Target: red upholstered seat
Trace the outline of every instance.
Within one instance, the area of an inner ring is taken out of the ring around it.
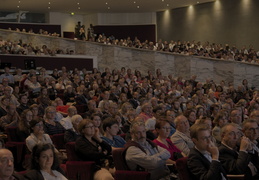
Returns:
[[[60,150],[61,149],[65,149],[64,134],[65,133],[60,133],[62,134],[55,134],[51,136],[51,138],[53,142],[54,146],[55,144],[56,149]]]
[[[182,180],[190,180],[192,179],[191,176],[190,172],[189,172],[187,164],[187,159],[189,158],[185,157],[183,158],[177,159],[176,162],[176,168],[179,174],[179,178]]]
[[[66,168],[67,178],[73,180],[92,180],[93,178],[94,172],[95,162],[89,161],[80,161],[80,159],[77,155],[75,151],[75,142],[70,142],[66,144],[66,148],[68,160],[66,163]]]
[[[149,180],[150,178],[150,173],[146,172],[136,171],[118,170],[116,170],[115,175],[115,180]]]
[[[25,142],[18,142],[17,135],[16,130],[17,132],[17,127],[8,127],[6,130],[7,135],[7,139],[8,139],[5,145],[13,154],[15,162],[14,165],[17,170],[23,170],[22,163],[23,163],[26,152],[26,146]]]
[[[124,148],[115,148],[117,149],[113,149],[112,154],[114,162],[115,168],[116,168],[115,177],[116,180],[149,180],[150,178],[150,174],[149,172],[141,171],[131,171],[128,167],[123,154]]]

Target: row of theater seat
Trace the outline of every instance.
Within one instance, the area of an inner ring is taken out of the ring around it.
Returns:
[[[60,151],[65,151],[67,154],[67,160],[65,164],[61,164],[61,168],[63,169],[66,174],[68,179],[73,180],[92,180],[94,172],[95,162],[87,161],[80,161],[80,159],[77,155],[75,151],[75,142],[70,142],[66,144],[64,142],[64,134],[54,134],[56,135],[50,136],[56,148]],[[21,165],[28,163],[30,158],[30,154],[26,154],[26,146],[25,142],[17,142],[16,135],[16,127],[7,128],[7,138],[6,147],[11,150],[14,156],[15,164],[15,169],[19,171],[19,170],[23,170]],[[113,151],[113,157],[116,169],[115,176],[115,180],[149,180],[151,175],[147,172],[129,171],[123,160],[122,155],[122,148]],[[26,173],[23,171],[21,171],[21,174]]]

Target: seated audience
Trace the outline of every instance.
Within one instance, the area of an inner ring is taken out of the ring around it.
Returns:
[[[223,180],[227,179],[225,170],[223,168],[219,160],[219,151],[215,144],[212,142],[211,137],[211,133],[206,124],[198,123],[200,124],[194,124],[190,129],[190,133],[192,140],[195,145],[191,150],[188,156],[188,159],[187,164],[190,171],[192,175],[194,175],[195,179],[211,180],[212,179],[219,180],[219,179]]]
[[[246,137],[245,136],[241,137],[241,133],[239,129],[239,125],[232,123],[225,125],[222,129],[222,137],[221,144],[219,147],[219,159],[227,173],[228,174],[233,174],[237,175],[239,174],[243,174],[245,175],[245,179],[252,179],[252,177],[257,175],[257,171],[256,164],[251,163],[251,156],[248,152],[251,145],[251,144],[250,140]],[[240,146],[238,149],[237,144],[240,140]]]
[[[25,109],[29,109],[29,105],[28,102],[29,100],[27,94],[21,94],[19,98],[20,105],[16,108],[18,109],[16,109],[19,114],[21,114]]]
[[[73,116],[72,115],[71,122],[73,126],[73,128],[69,129],[66,130],[64,134],[64,139],[65,143],[70,142],[75,142],[78,137],[80,137],[80,133],[78,129],[78,125],[81,121],[83,118],[79,115],[77,114]]]
[[[213,121],[213,122],[215,125],[213,129],[212,130],[212,134],[215,139],[216,139],[217,143],[220,143],[221,141],[221,128],[228,123],[227,117],[226,116],[226,112],[224,111],[220,111],[216,116],[214,120]]]
[[[190,130],[189,132],[190,127],[189,123],[186,117],[182,115],[181,115],[177,117],[176,116],[174,123],[175,121],[176,128],[176,132],[171,136],[171,140],[177,148],[183,152],[184,154],[188,156],[190,151],[190,149],[194,147],[194,145],[190,137]]]
[[[69,109],[70,105],[64,105],[63,100],[62,99],[58,97],[58,98],[55,99],[56,104],[56,108],[57,112],[59,112],[64,116],[66,116],[68,112],[68,107]]]
[[[0,102],[2,98],[5,97],[10,99],[10,103],[16,105],[17,108],[20,104],[17,99],[12,93],[13,92],[13,88],[9,86],[5,86],[7,87],[4,87],[3,94],[0,98]]]
[[[100,138],[100,137],[98,128],[95,128],[92,121],[87,119],[84,119],[79,123],[78,128],[81,135],[76,141],[76,151],[80,159],[86,161],[95,161],[96,165],[97,165],[96,169],[100,169],[96,171],[94,175],[94,179],[99,180],[103,179],[108,180],[112,180],[114,179],[111,174],[107,169],[108,168],[109,168],[106,162],[110,157],[112,148],[110,148],[112,147]]]
[[[166,165],[167,160],[170,158],[170,152],[165,149],[158,146],[154,143],[146,138],[146,133],[145,124],[142,122],[134,122],[131,126],[130,131],[132,139],[132,141],[128,141],[125,146],[126,150],[125,157],[128,167],[132,170],[137,171],[147,171],[151,173],[151,180],[157,180],[163,178],[169,178],[170,171]]]
[[[24,177],[20,175],[15,173],[14,170],[14,158],[12,152],[10,150],[6,149],[2,148],[4,149],[0,149],[0,179],[7,180],[23,180],[24,178]]]
[[[0,119],[3,115],[4,117],[7,113],[7,109],[6,108],[10,103],[10,99],[6,97],[3,97],[0,101],[1,101],[0,104]]]
[[[93,115],[92,113],[91,119],[93,122],[94,127],[97,129],[99,129],[99,135],[102,137],[104,133],[103,131],[102,124],[102,115],[99,113],[94,113]]]
[[[126,142],[125,141],[122,137],[117,135],[119,131],[119,127],[118,122],[117,120],[111,117],[107,117],[102,123],[103,130],[104,132],[104,136],[100,137],[111,146],[113,147],[111,148],[122,148]]]
[[[73,128],[71,121],[72,116],[76,115],[77,114],[77,110],[75,106],[70,106],[67,111],[68,113],[67,117],[62,119],[61,120],[60,122],[61,124],[66,130],[69,129]]]
[[[25,178],[29,180],[56,180],[67,180],[67,179],[64,174],[64,173],[59,166],[59,164],[58,157],[54,150],[54,146],[51,144],[39,144],[35,146],[34,147],[32,151],[31,166],[29,171],[25,174]]]
[[[11,104],[6,107],[7,111],[7,115],[1,117],[0,120],[0,127],[3,132],[4,130],[5,132],[6,128],[11,127],[16,127],[20,118],[20,117],[16,110],[16,105],[12,104]]]
[[[31,153],[34,146],[40,144],[48,144],[48,143],[52,144],[52,141],[49,135],[44,133],[43,127],[43,123],[41,119],[37,119],[39,120],[34,120],[30,121],[30,130],[31,134],[26,139],[26,144],[27,148]]]
[[[169,151],[171,155],[170,160],[172,161],[174,161],[182,157],[187,156],[179,150],[173,143],[170,139],[169,136],[171,128],[171,127],[168,121],[164,120],[160,120],[156,122],[155,128],[157,132],[158,136],[153,142],[157,144],[159,146]],[[175,162],[171,162],[173,163]]]
[[[45,133],[50,134],[48,135],[60,134],[65,132],[65,130],[63,126],[58,122],[55,121],[56,113],[56,108],[52,106],[50,106],[46,108],[45,112],[44,125],[44,129]]]
[[[18,122],[17,131],[17,140],[20,142],[24,142],[26,138],[30,135],[30,121],[32,120],[33,116],[31,110],[27,109],[22,112],[21,117]]]

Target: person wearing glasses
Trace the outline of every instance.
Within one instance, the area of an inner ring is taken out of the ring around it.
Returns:
[[[182,157],[183,157],[187,156],[177,148],[170,139],[169,137],[172,126],[171,128],[169,121],[165,120],[160,120],[156,122],[155,129],[158,135],[158,136],[153,142],[159,146],[169,151],[171,155],[167,163],[170,164],[175,164],[175,160],[176,160]]]
[[[130,170],[137,171],[146,171],[150,172],[151,176],[150,180],[157,180],[165,178],[169,178],[170,171],[166,165],[167,161],[170,157],[170,152],[167,150],[161,147],[156,145],[155,143],[151,141],[146,138],[146,129],[145,124],[144,122],[134,121],[136,122],[132,122],[130,129],[131,137],[132,137],[132,141],[128,141],[125,145],[125,156],[126,162]]]
[[[219,159],[227,173],[227,174],[231,174],[238,175],[243,174],[245,175],[245,179],[252,179],[253,176],[257,174],[257,169],[255,165],[251,162],[251,156],[248,152],[251,146],[251,143],[248,137],[243,136],[242,138],[241,136],[242,134],[240,130],[239,131],[240,126],[239,125],[234,123],[232,123],[225,125],[222,129],[221,141],[221,145],[219,147]],[[239,148],[238,148],[237,144],[240,143]]]
[[[259,145],[258,141],[259,133],[259,127],[256,120],[254,120],[248,119],[243,122],[242,131],[244,135],[244,136],[248,138],[250,142],[250,146],[248,150],[248,152],[251,157],[251,163],[253,163],[256,167],[257,170],[259,170]],[[259,179],[259,173],[257,172],[255,176],[256,176],[257,179]]]
[[[32,120],[29,122],[31,134],[26,139],[26,145],[29,151],[32,152],[33,147],[38,144],[46,144],[48,143],[53,144],[51,139],[49,135],[44,132],[42,119],[39,118],[38,120]]]
[[[188,156],[187,165],[193,177],[192,176],[193,179],[214,180],[225,180],[227,179],[225,170],[223,168],[219,160],[219,151],[215,144],[213,143],[211,134],[211,130],[209,129],[207,124],[203,123],[197,123],[199,124],[194,124],[190,129],[190,135],[192,140],[195,145],[192,149],[191,147],[190,153]]]
[[[84,119],[79,123],[78,128],[79,133],[80,132],[81,136],[76,140],[75,147],[76,152],[79,158],[84,161],[94,161],[96,164],[96,169],[95,167],[96,172],[94,174],[94,180],[99,180],[103,179],[108,180],[113,180],[112,174],[109,171],[109,164],[107,163],[111,154],[112,149],[110,145],[100,138],[99,129],[95,127],[92,120],[86,119]]]

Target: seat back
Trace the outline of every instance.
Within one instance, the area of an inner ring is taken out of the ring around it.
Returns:
[[[76,107],[78,115],[79,114],[84,114],[87,110],[87,105],[76,105],[78,104],[74,105]]]
[[[93,178],[95,170],[95,162],[91,161],[67,161],[66,164],[66,168],[67,178],[70,180],[93,180]]]
[[[7,137],[9,142],[18,142],[17,135],[17,127],[9,127],[7,128],[6,129]]]
[[[192,180],[190,172],[187,165],[187,159],[189,158],[185,157],[182,157],[184,158],[177,159],[176,162],[176,168],[179,174],[179,178],[182,180]]]
[[[51,136],[51,138],[53,142],[53,143],[58,150],[67,148],[65,146],[64,137],[64,133],[60,133],[62,134],[55,134]]]
[[[149,180],[150,178],[150,173],[145,171],[144,172],[142,171],[128,171],[120,170],[116,170],[115,173],[115,179],[118,180],[134,180],[132,179],[137,180]]]
[[[126,162],[125,157],[123,153],[124,152],[124,148],[115,148],[117,149],[113,149],[112,154],[114,163],[116,170],[129,170],[129,169]]]
[[[75,151],[75,142],[69,142],[65,145],[66,147],[68,161],[78,161],[80,160],[77,155]]]

